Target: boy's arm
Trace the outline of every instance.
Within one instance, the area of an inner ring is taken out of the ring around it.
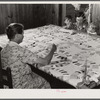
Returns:
[[[39,67],[40,66],[48,65],[50,62],[53,56],[53,55],[57,48],[55,44],[53,44],[52,48],[49,54],[44,58],[37,58],[36,63],[38,63]]]

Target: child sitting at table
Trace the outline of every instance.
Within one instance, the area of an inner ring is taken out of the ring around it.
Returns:
[[[94,23],[90,23],[87,29],[87,33],[90,34],[97,34],[96,29],[97,31],[97,27]]]
[[[87,23],[84,12],[77,12],[76,17],[76,22],[74,24],[74,29],[78,31],[82,31],[86,32],[88,23]]]
[[[29,65],[27,64],[31,64],[35,66],[32,67],[36,67],[35,65],[37,65],[37,67],[42,67],[40,65],[44,66],[50,63],[51,59],[52,59],[53,55],[57,48],[55,44],[53,44],[51,49],[47,56],[43,58],[40,57],[35,54],[29,50],[25,48],[20,46],[19,44],[23,41],[24,35],[24,26],[22,24],[18,23],[11,23],[6,29],[6,33],[9,40],[8,44],[1,50],[1,56],[2,68],[5,69],[8,67],[12,68],[11,69],[12,79],[13,84],[13,88],[20,89],[33,89],[50,88],[50,84],[42,77],[33,72],[32,71]]]
[[[72,17],[71,15],[68,15],[65,17],[64,24],[63,28],[68,29],[72,29],[73,28]]]

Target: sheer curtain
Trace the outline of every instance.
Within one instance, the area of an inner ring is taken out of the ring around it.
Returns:
[[[93,4],[92,11],[92,22],[94,22],[96,24],[97,28],[97,34],[100,35],[100,4]]]
[[[92,11],[92,21],[95,22],[96,22],[97,19],[100,20],[100,4],[93,4]]]

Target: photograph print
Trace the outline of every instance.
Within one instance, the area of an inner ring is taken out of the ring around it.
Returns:
[[[84,4],[80,3],[50,4],[43,3],[39,4],[12,4],[0,4],[0,88],[3,89],[99,89],[100,87],[100,4],[94,4],[86,3]]]

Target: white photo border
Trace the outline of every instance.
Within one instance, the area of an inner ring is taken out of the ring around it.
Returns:
[[[58,89],[60,90],[56,89],[0,89],[0,99],[99,99],[100,97],[100,90],[98,89],[89,90],[85,89],[80,90],[78,89]],[[95,1],[86,1],[88,0],[80,1],[81,0],[77,1],[75,0],[73,1],[74,0],[66,1],[68,0],[64,1],[48,1],[50,0],[42,1],[21,1],[11,0],[13,1],[6,0],[6,3],[4,0],[2,1],[0,0],[0,4],[65,4],[76,3],[87,4],[87,3],[91,4],[89,3],[94,4],[100,4],[100,1],[99,0],[94,2]]]

